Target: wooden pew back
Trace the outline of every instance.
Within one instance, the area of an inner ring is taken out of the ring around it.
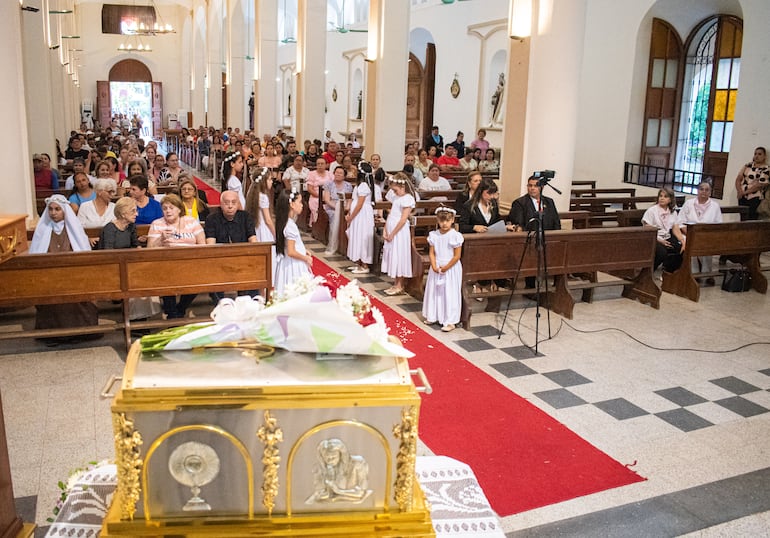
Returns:
[[[589,273],[604,272],[634,276],[630,279],[617,282],[624,285],[623,296],[637,299],[658,309],[660,290],[651,278],[656,242],[656,230],[649,228],[609,228],[607,229],[559,230],[546,232],[546,263],[548,276],[556,276],[555,288],[549,302],[552,310],[571,319],[574,302],[568,291],[567,275],[575,273]],[[527,233],[507,233],[503,234],[466,234],[461,262],[463,269],[463,282],[467,283],[481,280],[510,279],[538,275],[538,252],[532,238],[528,244]],[[469,294],[465,285],[463,291],[463,322],[467,327],[470,322]],[[600,285],[594,278],[586,287]],[[590,301],[590,297],[584,295],[585,299]]]
[[[697,302],[699,300],[700,288],[691,269],[692,257],[703,256],[724,255],[746,267],[750,272],[752,279],[752,288],[763,294],[767,292],[767,279],[763,274],[759,262],[759,257],[762,252],[770,251],[770,221],[746,221],[717,224],[694,224],[688,225],[682,264],[678,270],[670,273],[664,271],[662,289],[667,292],[673,293]]]

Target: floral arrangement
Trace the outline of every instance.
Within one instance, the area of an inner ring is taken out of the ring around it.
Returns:
[[[57,485],[61,492],[52,511],[54,516],[57,516],[60,512],[71,491],[76,487],[78,483],[86,473],[106,464],[113,463],[109,460],[104,460],[100,461],[90,461],[83,467],[77,468],[71,471],[66,482],[59,480]],[[55,517],[50,517],[46,520],[51,523],[55,521]],[[87,486],[83,486],[85,489]]]
[[[378,355],[412,357],[412,353],[389,339],[389,330],[380,311],[371,305],[369,298],[354,281],[336,288],[320,277],[303,277],[287,287],[267,305],[261,296],[253,297],[239,296],[235,300],[227,298],[221,300],[211,315],[214,322],[172,328],[141,339],[142,352],[184,350],[235,342],[252,342],[299,352],[352,355]]]

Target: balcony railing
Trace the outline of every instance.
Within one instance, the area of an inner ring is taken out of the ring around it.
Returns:
[[[624,167],[624,182],[634,184],[658,188],[670,187],[676,192],[688,194],[697,194],[697,185],[705,179],[710,179],[713,186],[712,196],[721,200],[723,194],[724,176],[715,176],[691,171],[625,162]]]

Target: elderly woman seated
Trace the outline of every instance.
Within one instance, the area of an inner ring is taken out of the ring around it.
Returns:
[[[185,206],[181,199],[175,194],[167,194],[160,205],[164,216],[153,221],[148,234],[148,248],[188,246],[199,244],[205,244],[205,233],[199,221],[195,217],[186,216]],[[187,308],[191,305],[196,296],[196,294],[182,295],[178,302],[175,296],[162,296],[163,310],[168,318],[180,318],[185,316]]]
[[[89,241],[80,222],[65,197],[57,194],[46,199],[46,208],[35,230],[29,250],[29,254],[37,254],[84,251],[91,250]],[[41,305],[36,306],[37,311],[35,325],[35,329],[51,329],[90,326],[98,325],[98,314],[96,306],[91,302],[82,302],[69,304]],[[42,340],[49,346],[72,341],[73,337],[64,338],[47,338]],[[75,339],[88,339],[101,338],[103,334],[93,334],[89,335],[78,335]]]
[[[100,178],[95,181],[94,189],[96,196],[91,200],[82,203],[77,214],[78,219],[85,228],[100,228],[114,219],[114,204],[111,199],[117,194],[117,186],[113,179],[109,178]]]

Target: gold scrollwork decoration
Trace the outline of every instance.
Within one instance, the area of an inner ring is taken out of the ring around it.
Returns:
[[[264,415],[264,425],[259,428],[257,432],[257,436],[264,445],[262,460],[263,466],[263,482],[261,489],[263,499],[262,503],[268,512],[268,516],[272,516],[272,511],[275,505],[275,499],[278,493],[279,484],[278,471],[280,467],[281,458],[277,444],[283,442],[283,433],[281,428],[277,424],[277,419],[271,415],[269,410],[265,410]]]
[[[13,255],[16,248],[18,244],[19,238],[17,231],[14,231],[12,235],[4,236],[0,236],[0,261],[4,261],[5,259],[9,258]]]
[[[135,430],[133,421],[127,418],[125,413],[113,413],[113,421],[114,441],[116,450],[119,500],[121,498],[121,520],[133,520],[139,498],[141,493],[140,478],[143,462],[140,456],[140,447],[143,443],[141,434]]]
[[[418,433],[418,410],[416,406],[410,406],[402,409],[402,422],[393,426],[393,434],[400,442],[396,466],[396,479],[394,491],[394,499],[402,511],[408,511],[412,508],[416,452]]]

